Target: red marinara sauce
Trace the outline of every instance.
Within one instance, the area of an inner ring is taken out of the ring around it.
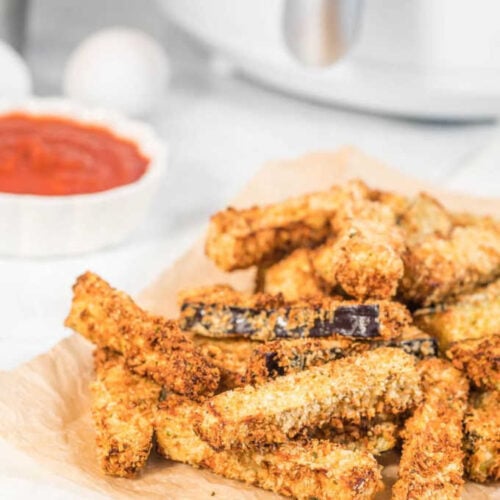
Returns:
[[[147,169],[149,161],[133,142],[118,137],[105,128],[79,123],[70,119],[51,116],[36,116],[18,113],[0,116],[0,192],[24,194],[49,195],[67,195],[99,192],[134,182],[143,176]]]

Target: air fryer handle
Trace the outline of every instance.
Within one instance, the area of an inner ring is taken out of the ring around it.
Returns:
[[[284,39],[289,50],[294,57],[303,64],[314,66],[328,66],[336,62],[346,54],[353,44],[356,38],[361,18],[363,0],[284,0],[283,19],[283,27]]]
[[[29,0],[0,0],[0,39],[5,41],[8,43],[18,51],[22,52],[24,46],[26,34],[26,21],[29,8]]]

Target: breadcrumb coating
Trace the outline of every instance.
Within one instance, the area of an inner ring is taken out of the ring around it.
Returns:
[[[218,392],[224,391],[245,385],[245,374],[247,370],[248,362],[256,344],[252,341],[244,338],[233,338],[223,339],[194,335],[193,340],[203,354],[219,369],[221,376],[220,384]]]
[[[372,223],[357,223],[351,225],[347,231],[341,233],[339,237],[328,242],[312,252],[312,259],[314,274],[331,287],[338,286],[348,295],[358,300],[363,300],[367,298],[388,299],[394,296],[404,272],[403,263],[400,250],[391,241],[391,237],[386,232],[382,232]],[[397,234],[397,228],[392,231]]]
[[[476,338],[482,338],[496,334],[500,332],[500,279],[489,285],[478,289],[471,293],[459,296],[455,301],[450,301],[443,304],[414,312],[414,321],[421,329],[430,333],[438,339],[441,349],[445,350],[454,342]]]
[[[238,210],[231,207],[214,215],[211,219],[208,230],[205,249],[207,256],[211,259],[222,269],[228,271],[247,268],[253,265],[273,261],[296,248],[314,245],[323,242],[331,232],[330,219],[346,199],[352,197],[365,197],[369,189],[362,182],[352,182],[343,188],[335,186],[328,190],[286,200],[280,203]]]
[[[306,298],[322,296],[328,294],[331,288],[324,283],[315,273],[311,258],[313,254],[309,249],[299,248],[278,262],[266,268],[262,268],[259,274],[260,284],[258,291],[270,294],[276,294],[281,293],[286,300],[291,301],[296,301]]]
[[[127,369],[123,356],[106,349],[97,349],[94,354],[96,377],[90,386],[92,416],[96,433],[97,454],[101,470],[106,474],[121,477],[133,477],[144,468],[152,446],[154,411],[160,396],[161,388],[158,384],[134,374]]]
[[[110,287],[108,283],[95,274],[88,272],[78,278],[73,288],[74,294],[71,309],[65,324],[100,347],[106,347],[123,354],[128,367],[136,373],[147,377],[175,392],[194,398],[213,395],[218,386],[220,375],[218,369],[209,362],[186,336],[180,331],[176,322],[159,317],[149,315],[137,306],[129,296]]]
[[[382,420],[376,419],[376,421],[371,420],[359,425],[345,425],[340,429],[330,425],[324,427],[311,434],[313,439],[327,440],[348,449],[355,450],[364,450],[375,456],[379,455],[393,449],[398,445],[401,428],[399,420],[394,418],[391,420]]]
[[[465,430],[465,441],[466,459],[465,464],[467,476],[475,482],[500,481],[500,392],[496,390],[482,393],[473,393],[469,399],[469,404],[464,424]]]
[[[408,197],[401,195],[397,193],[383,190],[371,189],[369,196],[370,201],[377,202],[382,204],[390,208],[398,219],[408,208],[410,201]]]
[[[404,231],[406,237],[406,241],[410,244],[414,244],[428,235],[437,234],[447,237],[453,228],[453,220],[451,214],[437,200],[426,193],[419,193],[411,202],[399,218],[399,223]]]
[[[392,490],[393,500],[460,499],[463,485],[463,459],[462,442],[463,438],[462,423],[466,408],[469,385],[466,378],[448,362],[437,358],[424,360],[419,363],[419,370],[422,374],[424,401],[407,421],[402,432],[403,444],[401,460],[399,466],[398,479]]]
[[[410,324],[411,316],[406,308],[400,303],[389,301],[375,301],[369,300],[363,303],[349,301],[336,297],[326,297],[293,302],[286,302],[281,295],[259,294],[250,295],[238,292],[225,284],[184,291],[180,294],[181,312],[179,323],[182,329],[196,334],[216,337],[243,336],[262,341],[280,338],[323,337],[337,334],[349,337],[370,338],[394,338],[399,336],[402,329]]]
[[[272,378],[298,372],[314,366],[319,366],[331,361],[383,346],[397,347],[420,358],[437,355],[437,343],[433,338],[414,327],[409,327],[402,331],[402,337],[388,341],[357,341],[337,336],[318,339],[306,338],[302,339],[278,340],[264,343],[253,349],[247,361],[247,367],[245,379],[248,383],[261,384]]]
[[[279,446],[244,452],[226,451],[215,451],[198,437],[193,430],[193,423],[198,406],[190,401],[177,397],[169,397],[161,404],[156,421],[156,429],[159,452],[167,458],[210,470],[227,478],[234,479],[266,489],[283,495],[305,500],[315,498],[319,500],[352,499],[372,499],[382,487],[380,467],[368,452],[360,450],[352,451],[330,442],[313,440],[305,444],[289,442]]]
[[[470,226],[466,227],[455,227],[447,237],[439,234],[431,234],[420,240],[417,244],[410,246],[403,256],[405,271],[400,287],[400,292],[405,301],[419,305],[426,306],[438,303],[463,293],[468,293],[477,287],[492,281],[500,275],[500,231],[481,227]]]
[[[348,295],[359,300],[368,298],[387,299],[395,295],[400,280],[404,271],[401,255],[405,248],[404,237],[396,223],[396,215],[389,207],[380,203],[366,200],[359,200],[344,205],[332,220],[332,224],[336,237],[331,239],[312,253],[312,261],[315,274],[331,287],[338,286]]]
[[[479,215],[466,212],[462,213],[452,213],[451,215],[454,226],[473,226],[486,228],[498,231],[500,231],[500,220],[488,215]]]
[[[205,402],[201,407],[195,428],[197,433],[216,450],[254,447],[267,444],[284,443],[304,432],[324,426],[334,419],[340,419],[354,423],[371,418],[380,413],[397,414],[407,411],[416,405],[421,397],[419,375],[416,370],[414,357],[394,348],[381,348],[358,355],[338,360],[297,373],[280,377],[259,386],[247,386],[220,394]]]
[[[456,368],[464,372],[476,387],[483,389],[490,389],[500,391],[500,334],[482,339],[461,341],[453,344],[446,354]]]

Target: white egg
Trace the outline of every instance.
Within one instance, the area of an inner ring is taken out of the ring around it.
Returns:
[[[99,32],[89,37],[79,45],[71,56],[65,69],[63,85],[65,94],[72,99],[91,105],[95,105],[118,110],[128,115],[143,115],[152,111],[164,95],[170,75],[169,61],[164,49],[150,36],[140,31],[126,28],[111,28]]]
[[[25,97],[32,93],[32,78],[27,65],[18,53],[9,45],[0,40],[0,98],[17,99]]]

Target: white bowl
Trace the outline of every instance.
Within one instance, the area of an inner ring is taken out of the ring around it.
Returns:
[[[76,254],[96,250],[122,241],[137,227],[145,216],[165,170],[167,161],[167,147],[148,125],[130,120],[114,112],[100,109],[89,109],[67,100],[56,98],[37,98],[15,104],[0,102],[0,115],[17,112],[33,115],[47,115],[72,119],[79,123],[96,125],[108,129],[119,137],[131,140],[150,161],[147,170],[141,178],[132,183],[97,193],[58,196],[0,193],[0,254],[22,256],[47,256]]]

